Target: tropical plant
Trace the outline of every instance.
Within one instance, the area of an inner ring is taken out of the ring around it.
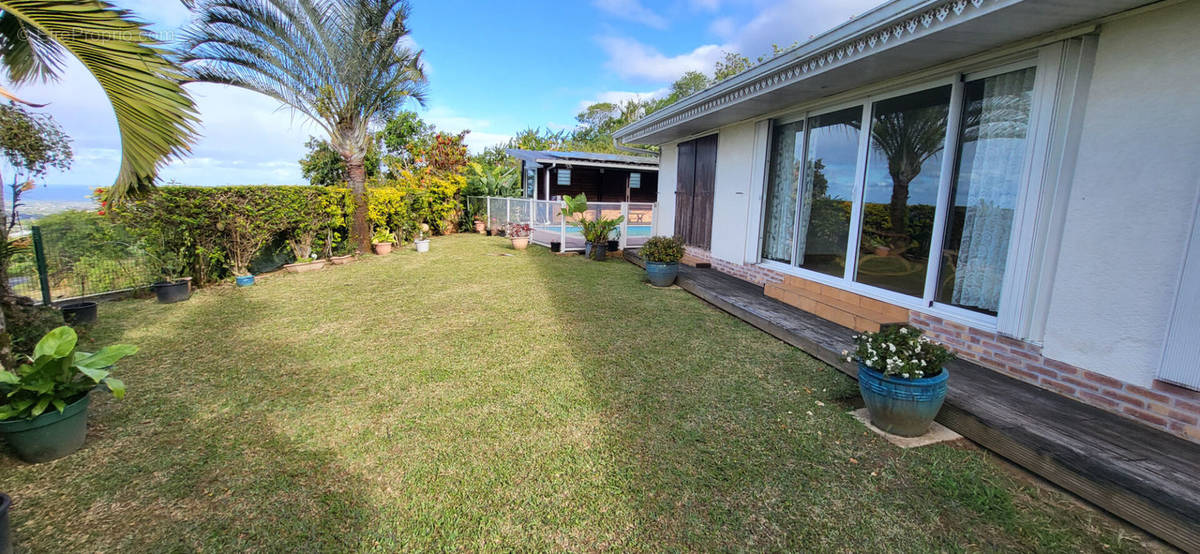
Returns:
[[[594,244],[605,242],[620,225],[624,220],[624,216],[619,216],[615,218],[605,218],[602,212],[598,213],[595,218],[589,220],[582,215],[587,212],[588,206],[585,194],[581,193],[574,197],[568,195],[563,198],[565,206],[561,209],[561,213],[564,218],[575,218],[576,224],[580,226],[582,235],[587,242]]]
[[[265,94],[311,119],[328,134],[330,146],[343,157],[356,204],[351,233],[363,251],[370,250],[370,227],[367,214],[365,161],[372,142],[371,123],[383,123],[409,99],[424,102],[426,81],[420,52],[413,49],[408,24],[410,10],[407,0],[275,0],[269,3],[256,0],[213,0],[197,4],[198,19],[186,31],[184,63],[189,75],[196,80],[230,85]]]
[[[510,238],[527,238],[531,236],[533,228],[529,224],[519,223],[511,223],[506,226],[505,235]]]
[[[377,227],[375,230],[371,238],[374,244],[382,244],[395,242],[395,237],[389,229],[385,227]]]
[[[647,240],[642,246],[640,250],[640,254],[643,259],[648,262],[663,263],[678,263],[685,253],[683,238],[676,236],[672,237],[656,236]]]
[[[953,359],[954,355],[943,346],[934,342],[924,335],[920,329],[907,325],[897,325],[883,327],[879,332],[867,332],[853,337],[856,344],[855,353],[843,352],[846,361],[856,361],[885,375],[906,379],[916,379],[932,377],[942,372],[944,364]]]
[[[110,345],[93,354],[76,351],[78,337],[74,330],[65,325],[48,332],[37,344],[31,356],[26,356],[26,361],[12,372],[0,370],[0,416],[0,420],[32,419],[52,408],[60,412],[99,385],[105,386],[118,398],[124,398],[125,384],[112,376],[110,370],[118,360],[137,352],[137,347],[130,345]]]

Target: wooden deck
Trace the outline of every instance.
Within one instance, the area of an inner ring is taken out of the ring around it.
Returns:
[[[1200,552],[1200,445],[1188,441],[964,361],[957,360],[948,365],[951,375],[946,402],[937,421],[988,449],[1188,552]],[[714,305],[856,378],[856,367],[840,359],[840,352],[851,348],[851,330],[763,295],[763,288],[714,270],[680,265],[679,286]],[[625,251],[626,260],[643,266],[635,251]]]

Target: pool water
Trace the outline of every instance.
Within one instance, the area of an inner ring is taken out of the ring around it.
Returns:
[[[629,237],[649,237],[653,234],[651,225],[628,225],[627,232]],[[561,226],[537,226],[536,230],[556,233],[561,232]],[[581,227],[577,226],[566,226],[566,233],[574,235],[582,235]]]

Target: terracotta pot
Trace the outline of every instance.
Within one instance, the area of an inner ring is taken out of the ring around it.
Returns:
[[[332,264],[337,265],[344,265],[350,263],[354,261],[354,255],[346,255],[344,256],[338,256],[330,258],[329,260]]]
[[[484,222],[480,221],[476,221],[474,224],[474,228],[477,233],[482,234],[486,234],[486,227]]]
[[[528,237],[510,237],[510,240],[514,249],[519,250],[525,250],[529,244],[530,238]]]
[[[889,247],[883,246],[878,246],[873,249],[873,253],[877,256],[888,256],[892,250]]]
[[[393,243],[387,242],[389,243],[373,243],[373,249],[376,255],[385,255],[391,252],[393,247]]]
[[[325,265],[327,261],[320,259],[319,259],[308,262],[304,262],[289,264],[285,264],[284,267],[288,272],[295,273],[300,273],[318,270],[322,269]]]

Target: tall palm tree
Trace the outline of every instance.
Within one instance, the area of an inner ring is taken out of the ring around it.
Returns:
[[[367,219],[364,161],[371,141],[370,126],[391,116],[410,98],[423,104],[426,82],[420,52],[412,47],[407,22],[410,10],[407,0],[207,0],[196,2],[197,19],[186,33],[184,64],[193,80],[236,86],[264,94],[307,116],[329,135],[331,145],[345,160],[356,205],[352,233],[361,250],[370,252],[370,229]]]
[[[182,74],[158,41],[148,33],[145,24],[134,19],[131,13],[98,0],[0,0],[0,70],[11,84],[17,85],[33,81],[55,79],[61,74],[66,53],[76,57],[99,82],[114,111],[121,136],[122,154],[121,167],[115,182],[106,192],[109,201],[119,201],[128,194],[145,192],[152,188],[159,168],[171,158],[185,153],[196,136],[194,126],[197,120],[194,103],[180,85]],[[0,86],[0,95],[16,100],[12,93]]]
[[[66,54],[76,57],[99,82],[114,111],[121,136],[122,159],[118,176],[106,192],[108,201],[121,201],[126,195],[144,192],[152,188],[159,168],[171,158],[185,153],[196,136],[194,126],[197,119],[194,103],[179,85],[182,75],[165,50],[129,12],[97,0],[0,0],[0,74],[12,85],[59,78]],[[10,368],[11,346],[4,318],[0,311],[0,363]],[[39,105],[21,100],[6,87],[0,85],[0,96],[32,105]],[[0,302],[9,302],[7,283],[0,283]],[[0,194],[0,213],[4,213],[3,198]]]

